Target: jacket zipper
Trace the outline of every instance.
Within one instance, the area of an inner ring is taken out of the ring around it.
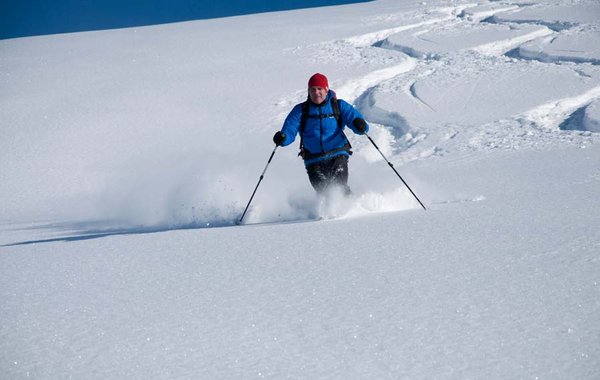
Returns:
[[[320,140],[321,152],[325,152],[323,141],[323,127],[322,122],[323,124],[322,111],[322,104],[318,106],[319,113],[320,131]]]

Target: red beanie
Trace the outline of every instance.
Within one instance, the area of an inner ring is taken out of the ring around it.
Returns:
[[[315,86],[325,88],[329,88],[327,77],[324,75],[319,73],[315,73],[309,80],[308,85],[309,88]]]

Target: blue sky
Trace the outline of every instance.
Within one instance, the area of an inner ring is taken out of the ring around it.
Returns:
[[[140,26],[192,20],[222,17],[263,12],[343,4],[363,2],[368,0],[229,0],[223,1],[213,0],[55,0],[2,0],[0,4],[0,39],[49,34]]]

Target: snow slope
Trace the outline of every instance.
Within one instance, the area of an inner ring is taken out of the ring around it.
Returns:
[[[600,375],[600,257],[599,215],[600,153],[598,134],[600,78],[594,34],[599,29],[600,7],[595,1],[377,1],[361,4],[261,14],[150,27],[0,40],[0,232],[0,371],[8,378],[146,378],[468,379],[597,379]],[[424,212],[365,137],[349,136],[355,151],[350,164],[350,182],[357,199],[350,212],[332,220],[312,221],[319,208],[294,147],[278,149],[253,202],[246,226],[235,225],[273,148],[271,138],[292,106],[304,99],[306,79],[317,70],[329,76],[332,88],[362,111],[373,128],[370,135],[429,209]],[[578,47],[576,54],[557,53],[562,43]]]

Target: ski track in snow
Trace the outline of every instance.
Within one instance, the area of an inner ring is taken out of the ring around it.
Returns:
[[[381,83],[407,72],[411,71],[416,67],[417,63],[415,59],[408,57],[397,65],[375,71],[359,79],[354,80],[338,88],[336,92],[339,97],[346,99],[351,102],[355,102],[359,98],[367,93],[371,89]]]
[[[587,106],[595,100],[600,98],[600,87],[595,87],[589,91],[576,97],[561,99],[557,101],[542,105],[532,110],[517,118],[522,119],[535,125],[544,128],[555,130],[557,126],[567,118],[567,117],[583,107]]]
[[[473,50],[484,55],[499,56],[525,43],[538,38],[548,36],[554,32],[548,28],[545,28],[540,30],[529,33],[522,36],[494,42],[473,48]]]
[[[476,6],[476,4],[467,4],[456,7],[444,7],[435,9],[430,11],[429,14],[439,14],[439,17],[432,17],[420,22],[415,23],[382,30],[348,38],[345,41],[357,47],[365,47],[375,45],[384,40],[391,35],[404,31],[439,24],[446,21],[454,20],[458,14],[462,14],[467,8]]]

